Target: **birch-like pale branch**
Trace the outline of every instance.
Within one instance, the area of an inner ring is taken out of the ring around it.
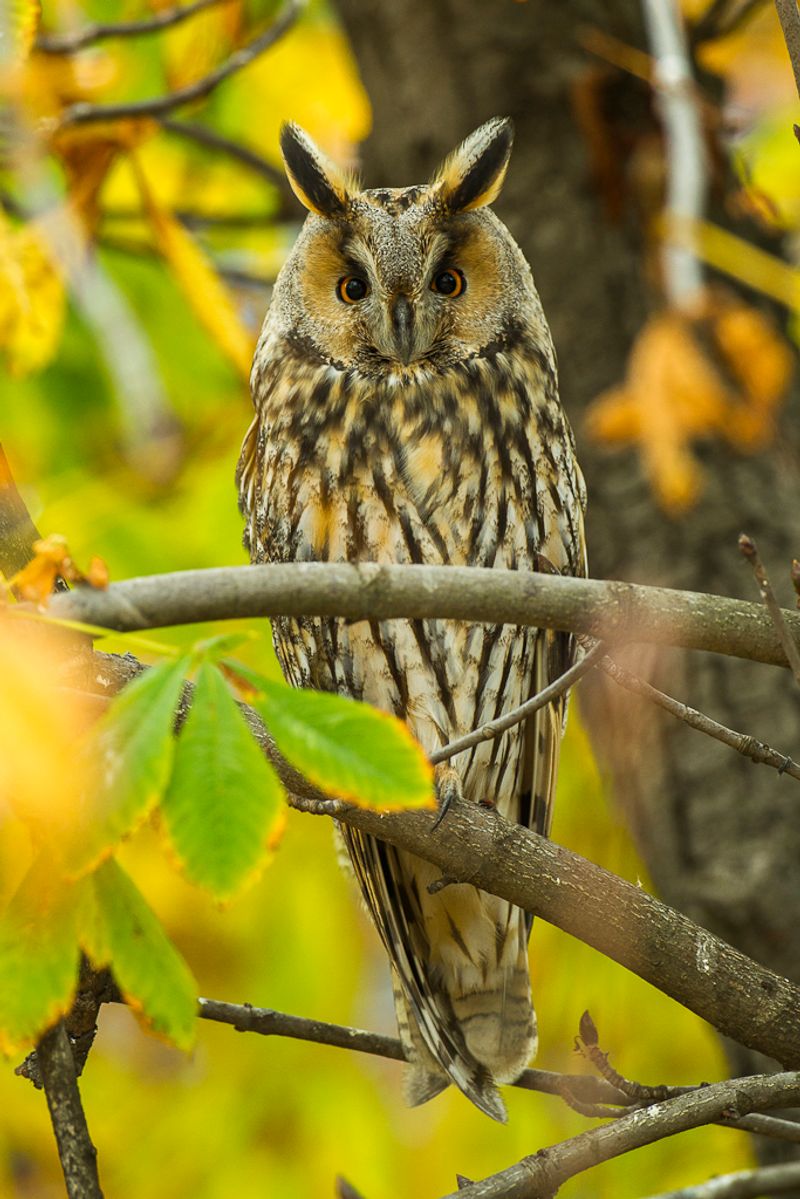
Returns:
[[[352,621],[437,618],[555,628],[618,643],[642,642],[703,650],[784,667],[788,664],[771,620],[761,604],[727,597],[644,586],[612,580],[584,579],[521,571],[450,566],[308,563],[213,568],[148,576],[117,582],[104,591],[81,587],[51,600],[49,610],[54,615],[123,632],[191,623],[247,617],[304,616],[338,616]],[[782,609],[783,618],[796,644],[800,646],[800,614]]]

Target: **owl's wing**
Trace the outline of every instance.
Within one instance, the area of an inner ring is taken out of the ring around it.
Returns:
[[[412,1051],[418,1074],[414,1081],[417,1091],[410,1096],[413,1103],[423,1102],[452,1080],[466,1096],[491,1118],[503,1122],[507,1119],[504,1105],[488,1069],[476,1061],[467,1048],[447,992],[425,969],[432,956],[416,872],[408,854],[344,824],[340,831],[363,895],[392,965],[402,985],[402,995],[411,1021],[420,1035],[402,1029],[405,1048]],[[449,1077],[438,1078],[444,1070]]]

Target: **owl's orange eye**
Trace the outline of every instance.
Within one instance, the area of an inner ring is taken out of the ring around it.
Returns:
[[[440,294],[452,298],[459,296],[464,291],[466,284],[465,277],[460,270],[453,268],[438,273],[431,282],[431,289]]]
[[[365,298],[369,291],[369,286],[365,280],[357,276],[350,275],[340,279],[337,285],[337,292],[338,296],[343,302],[351,304],[356,303]]]

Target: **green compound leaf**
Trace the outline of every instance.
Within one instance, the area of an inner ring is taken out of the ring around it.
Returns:
[[[205,661],[199,668],[191,709],[178,738],[172,776],[161,807],[170,842],[188,879],[207,888],[218,900],[226,900],[259,875],[283,830],[286,815],[281,783],[252,736],[219,668]]]
[[[366,704],[333,694],[292,688],[265,678],[238,664],[231,664],[259,693],[252,703],[262,715],[280,751],[291,765],[324,791],[358,805],[385,810],[418,807],[435,806],[432,769],[420,747],[401,721]]]
[[[174,720],[190,658],[185,657],[151,667],[126,687],[95,726],[84,748],[87,779],[83,806],[76,822],[75,834],[65,853],[68,869],[76,874],[89,870],[111,851],[119,841],[144,819],[161,798],[170,776],[175,749],[173,730]]]
[[[102,864],[88,880],[94,889],[94,919],[84,933],[84,949],[97,967],[110,966],[114,977],[127,1002],[148,1027],[182,1049],[190,1049],[195,1039],[197,1003],[197,987],[191,971],[132,880],[112,857]]]
[[[78,925],[84,883],[69,884],[60,879],[50,855],[42,853],[33,864],[0,919],[0,1052],[11,1054],[30,1047],[47,1028],[69,1009],[76,984],[79,964]]]

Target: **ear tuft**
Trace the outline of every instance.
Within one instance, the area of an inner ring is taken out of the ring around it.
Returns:
[[[280,147],[288,179],[293,191],[303,205],[312,212],[322,216],[335,218],[345,215],[352,183],[347,174],[328,159],[303,129],[292,121],[282,125],[280,135]]]
[[[432,180],[431,186],[438,190],[441,202],[451,212],[470,211],[492,203],[501,191],[509,162],[513,139],[513,123],[510,118],[493,118],[469,135],[444,162]]]

